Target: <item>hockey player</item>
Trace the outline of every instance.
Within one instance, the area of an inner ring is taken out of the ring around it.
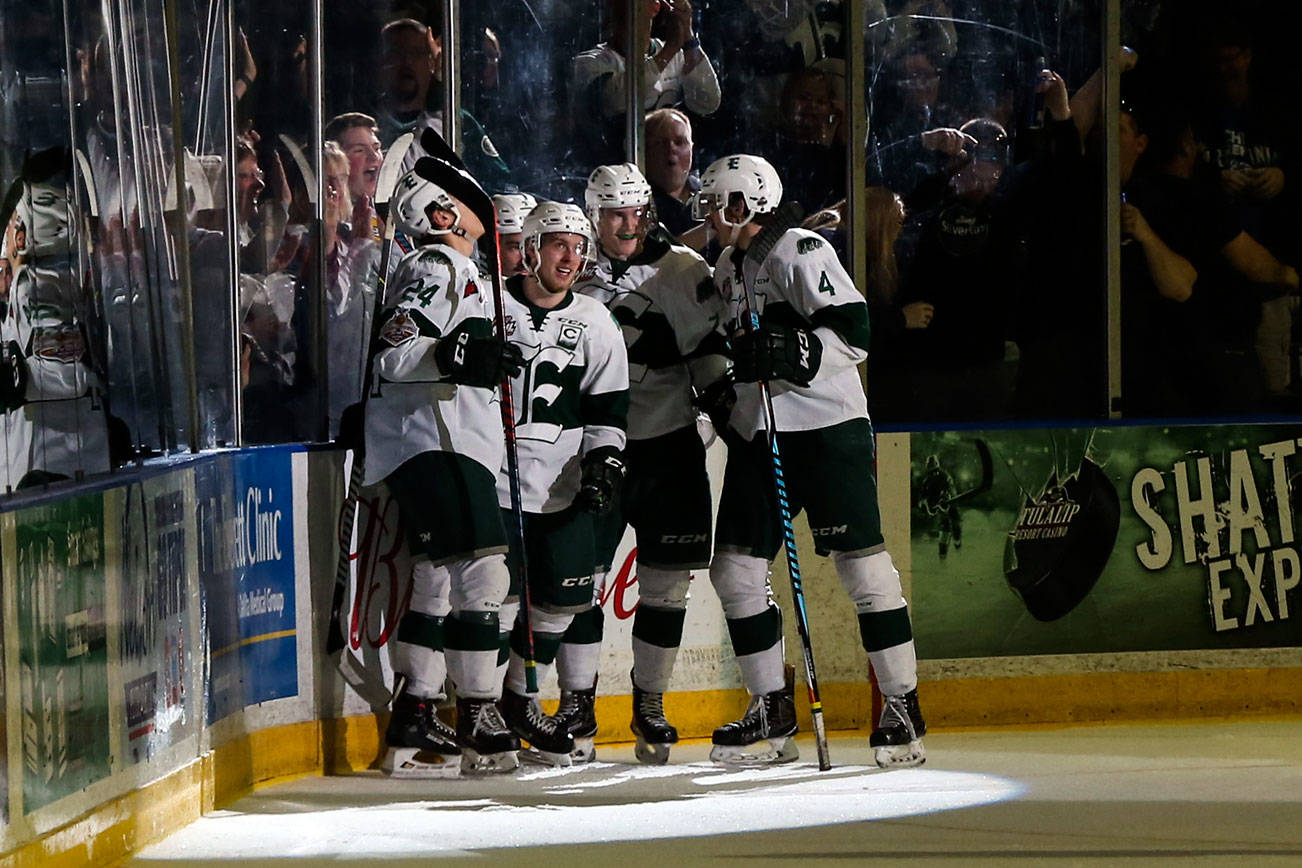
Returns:
[[[723,605],[733,646],[752,702],[743,718],[714,730],[711,758],[724,763],[763,763],[795,760],[796,721],[791,688],[784,685],[781,613],[771,600],[768,574],[782,537],[766,415],[759,382],[769,383],[791,512],[805,509],[817,553],[832,556],[842,584],[857,608],[861,639],[885,699],[881,720],[869,739],[879,766],[919,765],[925,757],[921,741],[925,729],[916,694],[916,660],[910,622],[898,575],[883,542],[875,482],[873,436],[857,366],[866,359],[869,331],[866,303],[827,243],[813,232],[774,223],[783,188],[774,168],[759,156],[735,155],[718,160],[703,174],[699,206],[727,247],[716,264],[715,282],[729,307],[728,332],[732,335],[736,401],[729,418],[732,429],[745,441],[730,448],[718,516],[711,579]],[[747,295],[754,297],[760,326],[753,330]]]
[[[513,381],[519,463],[519,489],[524,518],[524,545],[514,534],[516,523],[507,468],[498,483],[499,500],[512,531],[514,579],[519,584],[522,555],[526,556],[533,654],[541,683],[573,618],[593,607],[593,568],[596,558],[592,515],[610,509],[623,481],[626,412],[628,408],[628,361],[619,327],[599,301],[571,292],[593,245],[591,225],[579,207],[543,201],[523,221],[527,274],[509,278],[504,306],[506,333],[526,359],[524,370]],[[529,634],[521,618],[513,629],[502,712],[511,728],[549,763],[568,766],[575,742],[567,728],[542,712],[536,700],[526,694],[525,660],[529,650]]]
[[[396,226],[422,244],[399,263],[392,280],[398,299],[384,312],[375,351],[373,388],[366,409],[366,483],[384,480],[401,509],[414,560],[411,609],[399,625],[397,664],[407,681],[396,697],[386,739],[390,748],[385,768],[437,775],[459,748],[463,772],[506,772],[516,767],[519,742],[502,721],[497,704],[501,688],[497,672],[499,613],[510,584],[505,557],[508,545],[494,490],[504,450],[497,384],[521,371],[520,351],[492,333],[494,312],[490,288],[469,254],[486,227],[462,201],[476,189],[470,176],[436,158],[424,158],[400,180],[391,205]],[[444,685],[436,650],[446,649],[446,666],[458,691],[455,734],[436,718],[434,707]]]
[[[636,756],[644,763],[665,763],[678,732],[665,718],[662,706],[683,632],[691,570],[707,568],[710,559],[711,507],[704,445],[697,430],[692,385],[704,389],[722,378],[727,369],[726,345],[719,325],[723,307],[711,281],[711,270],[697,253],[671,242],[662,231],[648,232],[655,226],[651,187],[634,164],[599,166],[590,176],[585,196],[588,215],[597,230],[598,254],[595,270],[585,274],[577,291],[605,303],[623,329],[630,365],[630,399],[626,478],[619,506],[598,521],[598,571],[593,608],[575,618],[559,654],[557,668],[562,693],[559,713],[576,739],[576,759],[589,759],[597,725],[593,711],[603,623],[599,597],[627,522],[637,533],[639,602],[633,626],[633,731],[637,739]]]
[[[523,219],[537,204],[535,197],[526,193],[509,193],[492,196],[497,218],[498,244],[503,278],[528,272],[524,264],[523,251]]]

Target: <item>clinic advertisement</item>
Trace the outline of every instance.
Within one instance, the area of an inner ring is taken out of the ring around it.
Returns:
[[[15,577],[11,585],[18,628],[18,663],[21,697],[21,741],[23,806],[30,813],[108,776],[110,770],[109,711],[105,609],[105,555],[102,495],[96,492],[15,512]]]
[[[913,620],[920,655],[929,659],[1009,655],[1302,646],[1302,603],[1298,503],[1292,483],[1302,470],[1302,425],[1226,425],[915,433],[911,439]]]
[[[236,589],[240,665],[243,673],[245,706],[298,694],[298,679],[294,547],[292,449],[260,449],[232,456],[235,517],[229,540],[234,544],[229,556],[239,579]]]
[[[203,599],[204,644],[209,667],[206,720],[211,724],[246,706],[298,694],[293,521],[292,449],[267,448],[219,457],[194,469],[200,581]]]
[[[230,457],[223,456],[214,460],[196,463],[194,474],[200,586],[202,605],[202,639],[208,670],[205,680],[205,721],[210,725],[243,708],[244,700],[240,654],[240,627],[237,592],[240,576],[236,566],[236,496],[230,485]]]
[[[135,765],[196,731],[194,701],[189,692],[194,655],[190,624],[189,545],[194,531],[185,486],[188,474],[179,472],[151,478],[108,493],[109,497],[121,497],[121,553],[122,561],[120,649],[124,716],[122,755],[126,763]]]

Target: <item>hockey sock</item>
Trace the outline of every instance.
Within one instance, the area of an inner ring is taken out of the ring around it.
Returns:
[[[497,683],[502,684],[505,678],[507,666],[510,656],[510,638],[519,610],[519,600],[511,600],[503,604],[499,614],[499,651],[497,661]]]
[[[917,667],[915,646],[912,638],[910,621],[907,607],[884,612],[860,613],[858,617],[863,646],[868,653],[869,661],[882,693],[889,696],[906,693],[917,686]]]
[[[751,695],[761,695],[782,689],[784,685],[784,655],[781,613],[776,604],[770,603],[762,613],[743,618],[727,618],[726,622],[743,681]]]
[[[558,613],[541,610],[531,607],[531,619],[533,628],[534,658],[537,684],[542,685],[555,659],[563,635],[573,617],[573,613]],[[526,633],[522,620],[517,622],[511,633],[511,652],[507,667],[505,685],[515,693],[523,695],[527,693],[525,670],[525,662],[528,655],[528,646]]]
[[[394,669],[407,677],[406,690],[412,695],[428,698],[444,697],[447,671],[444,649],[444,622],[450,608],[450,576],[446,567],[436,567],[425,559],[414,564],[412,568],[412,592],[408,611],[401,618],[394,644]]]
[[[495,698],[500,695],[501,682],[497,675],[497,660],[499,652],[499,636],[498,613],[494,612],[456,612],[446,619],[444,634],[448,669],[459,695],[469,698]]]
[[[916,687],[916,656],[908,610],[902,594],[899,577],[888,552],[881,550],[865,556],[852,553],[836,553],[834,558],[840,578],[856,607],[862,644],[865,649],[881,690],[886,695],[900,695]]]
[[[666,609],[649,606],[642,600],[636,612],[632,631],[633,669],[633,679],[639,688],[650,693],[666,693],[681,642],[686,613],[685,609]]]
[[[576,615],[564,635],[556,656],[556,664],[559,686],[565,690],[584,690],[594,686],[599,665],[604,622],[604,611],[596,605],[589,609]]]

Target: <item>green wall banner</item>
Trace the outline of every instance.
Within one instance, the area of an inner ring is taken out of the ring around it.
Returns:
[[[1302,558],[1292,481],[1302,473],[1302,425],[1234,425],[1082,429],[927,432],[911,437],[913,618],[920,656],[931,659],[1006,655],[1302,646]]]
[[[105,568],[102,494],[91,493],[18,511],[14,515],[16,576],[12,588],[18,623],[18,658],[22,709],[23,807],[29,813],[108,776],[110,759],[106,629],[105,624]]]

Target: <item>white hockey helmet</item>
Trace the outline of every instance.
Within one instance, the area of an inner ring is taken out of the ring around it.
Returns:
[[[589,177],[585,193],[585,204],[588,217],[595,226],[599,220],[601,208],[645,207],[649,210],[652,205],[652,191],[650,185],[636,165],[629,163],[598,166]]]
[[[701,176],[701,187],[693,200],[693,216],[697,219],[705,219],[711,211],[723,212],[734,194],[741,194],[749,211],[741,223],[733,224],[724,219],[724,224],[739,227],[749,222],[755,214],[771,212],[777,209],[782,197],[782,184],[774,167],[762,157],[744,154],[738,154],[721,158],[712,163]]]
[[[416,169],[412,169],[401,177],[397,183],[390,202],[391,215],[397,230],[413,238],[419,238],[430,235],[466,235],[465,230],[460,227],[461,214],[456,201],[446,190],[420,174]],[[436,228],[431,221],[428,211],[432,206],[449,211],[455,216],[452,225],[444,229]]]
[[[543,235],[558,233],[582,235],[585,240],[584,253],[585,265],[592,258],[595,241],[593,226],[581,209],[574,204],[545,201],[535,206],[525,217],[522,223],[522,231],[526,254],[524,263],[531,273],[536,273],[537,262],[530,264],[528,252],[531,245],[535,252],[539,249]]]
[[[493,195],[493,202],[495,207],[497,232],[502,235],[523,233],[523,219],[537,204],[536,198],[528,193],[509,193]]]

